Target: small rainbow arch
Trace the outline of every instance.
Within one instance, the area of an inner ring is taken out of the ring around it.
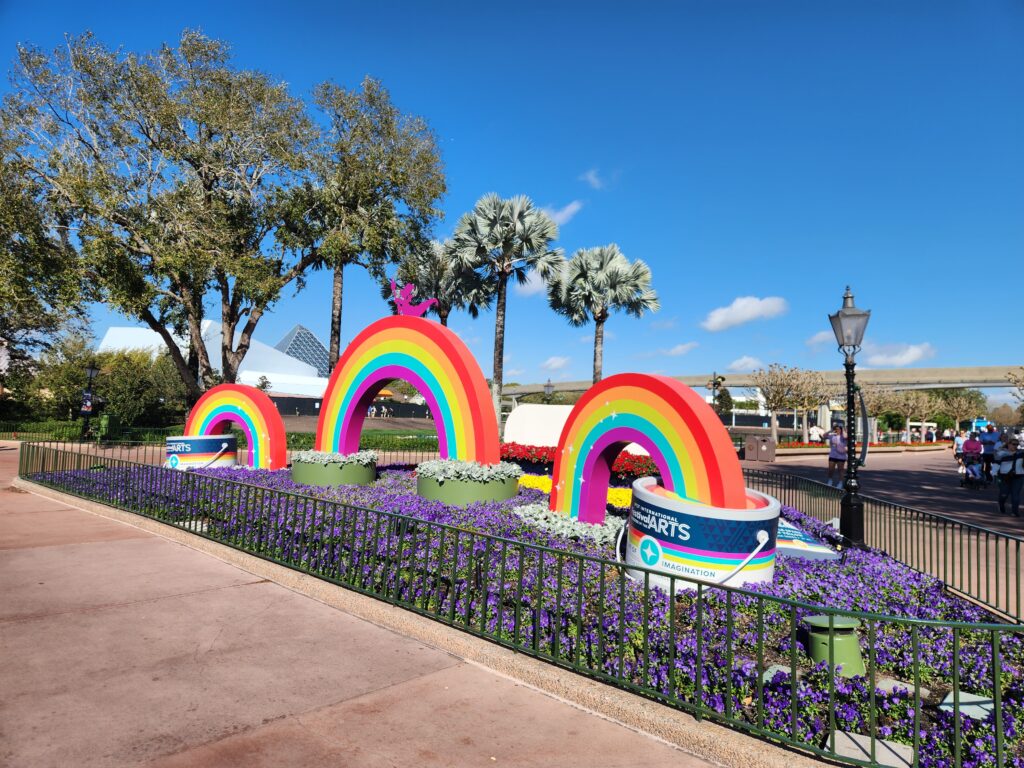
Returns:
[[[590,388],[575,405],[562,431],[556,456],[550,500],[551,510],[585,522],[602,522],[605,516],[606,494],[613,461],[626,445],[634,441],[646,449],[659,469],[664,487],[684,498],[714,507],[744,509],[747,502],[742,470],[730,437],[713,409],[692,389],[672,378],[647,374],[625,373],[609,377]]]
[[[316,450],[346,453],[357,451],[363,424],[369,407],[378,393],[393,379],[402,379],[411,384],[425,399],[438,431],[439,452],[441,457],[490,464],[498,463],[500,457],[497,421],[486,379],[466,345],[450,329],[427,319],[409,316],[393,316],[376,321],[361,332],[346,349],[332,373],[322,403],[316,441]]]
[[[276,406],[264,392],[251,386],[235,384],[221,384],[210,389],[204,394],[190,411],[185,428],[184,436],[200,436],[221,434],[229,430],[232,424],[237,424],[245,435],[248,446],[248,466],[261,469],[279,469],[287,466],[287,445],[284,425]]]

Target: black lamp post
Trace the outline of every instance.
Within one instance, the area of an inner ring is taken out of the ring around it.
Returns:
[[[717,399],[718,393],[722,386],[726,378],[717,374],[717,372],[713,372],[712,377],[706,384],[706,388],[712,391],[712,408],[717,411]]]
[[[87,381],[87,386],[83,394],[82,405],[80,411],[84,418],[83,428],[82,433],[84,439],[88,434],[90,419],[94,409],[92,386],[95,378],[99,374],[99,370],[92,362],[86,367]]]
[[[550,403],[551,397],[554,390],[554,386],[550,378],[546,382],[543,387],[543,391],[545,400],[545,403]]]
[[[845,485],[845,492],[841,500],[840,523],[840,533],[855,544],[864,544],[864,526],[863,503],[858,494],[859,487],[857,477],[858,460],[856,456],[855,379],[855,354],[860,351],[870,312],[855,308],[853,296],[848,285],[839,312],[829,316],[835,335],[839,350],[845,357],[847,432],[847,455]]]

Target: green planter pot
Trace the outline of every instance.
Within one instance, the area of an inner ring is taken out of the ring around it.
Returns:
[[[463,506],[471,503],[507,500],[513,497],[518,491],[518,478],[513,478],[483,482],[456,480],[439,481],[431,477],[417,476],[417,494],[426,499],[438,501],[452,506]]]
[[[300,462],[293,462],[291,466],[291,478],[293,482],[306,485],[319,486],[366,485],[372,484],[376,479],[376,465],[364,466],[356,463],[342,464],[337,463],[327,464],[319,464]]]

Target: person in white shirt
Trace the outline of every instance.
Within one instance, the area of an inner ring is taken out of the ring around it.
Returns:
[[[1000,514],[1007,514],[1005,502],[1010,501],[1010,514],[1019,517],[1021,495],[1024,488],[1024,452],[1020,447],[1020,440],[1016,437],[1009,437],[1004,445],[1000,445],[993,458],[993,469],[999,484],[998,501]]]

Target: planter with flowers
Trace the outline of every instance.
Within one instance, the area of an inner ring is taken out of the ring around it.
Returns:
[[[291,454],[291,480],[298,484],[317,486],[370,485],[376,480],[377,453],[369,449],[348,454],[314,451],[301,451]]]
[[[517,493],[519,479],[523,472],[518,465],[506,461],[491,465],[455,460],[433,460],[419,464],[416,471],[418,496],[454,506],[463,506],[472,503],[502,501],[512,498]]]

